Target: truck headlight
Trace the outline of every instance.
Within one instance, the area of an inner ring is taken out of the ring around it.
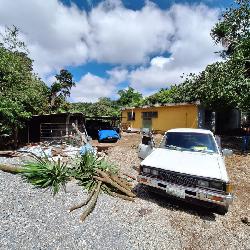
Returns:
[[[143,168],[143,173],[150,173],[150,168],[144,167]]]
[[[209,182],[204,180],[198,180],[198,185],[202,187],[209,187]]]
[[[223,183],[222,182],[212,181],[210,183],[210,187],[215,189],[222,190],[223,190]]]
[[[151,171],[152,175],[158,176],[158,170],[154,169],[152,170]]]

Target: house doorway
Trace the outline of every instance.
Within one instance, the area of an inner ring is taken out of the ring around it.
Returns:
[[[145,128],[152,129],[152,119],[150,118],[143,118],[142,123],[142,127]]]
[[[152,128],[152,118],[158,118],[158,112],[156,111],[152,111],[150,112],[142,112],[142,126],[143,128],[147,128],[151,130]]]

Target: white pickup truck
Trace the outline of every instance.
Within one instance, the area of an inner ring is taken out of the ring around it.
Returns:
[[[218,213],[225,214],[228,210],[229,204],[231,204],[233,198],[232,191],[232,186],[229,181],[223,157],[232,153],[230,150],[223,150],[221,151],[212,132],[208,130],[200,129],[186,129],[172,129],[166,132],[159,146],[155,149],[153,141],[147,140],[140,144],[138,153],[139,157],[144,159],[141,163],[138,178],[138,182],[152,187],[159,191],[163,190],[166,194],[170,195],[193,202],[197,202],[202,205],[216,207]]]

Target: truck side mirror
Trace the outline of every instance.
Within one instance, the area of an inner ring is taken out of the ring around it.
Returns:
[[[233,155],[233,151],[229,149],[223,149],[222,152],[223,156],[229,156]]]

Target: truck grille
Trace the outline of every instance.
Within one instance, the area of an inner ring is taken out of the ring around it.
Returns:
[[[187,176],[165,171],[159,171],[158,177],[151,174],[142,174],[148,177],[153,177],[163,181],[169,182],[173,184],[182,185],[180,186],[197,187],[198,185],[198,179],[193,177]]]
[[[185,186],[196,187],[198,183],[198,179],[192,177],[180,175],[167,172],[163,171],[160,171],[159,174],[158,178],[167,182],[173,183],[179,185]]]

